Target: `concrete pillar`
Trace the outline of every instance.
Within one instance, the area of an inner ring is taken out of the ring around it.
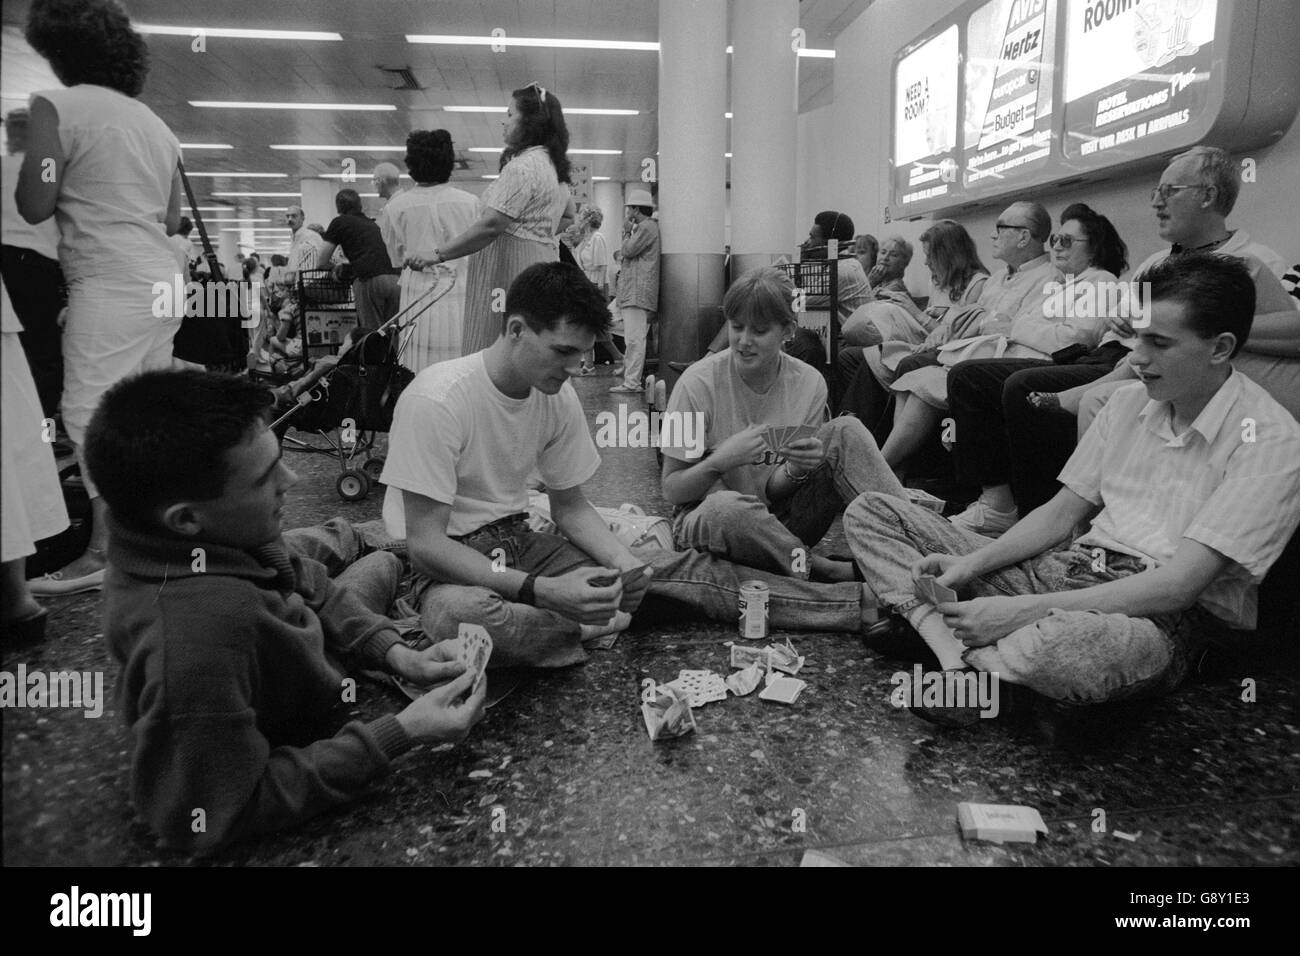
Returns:
[[[303,207],[306,224],[316,223],[326,228],[336,215],[334,198],[340,186],[337,181],[314,178],[307,178],[300,181],[302,197],[299,203]],[[291,198],[288,204],[294,204]]]
[[[721,323],[719,311],[723,292],[726,124],[726,3],[691,0],[659,0],[659,35],[660,47],[659,96],[658,216],[662,247],[659,322],[659,375],[672,383],[677,376],[667,366],[667,361],[691,361],[699,357]]]
[[[737,5],[733,24],[731,153],[731,237],[733,278],[754,267],[770,264],[779,254],[791,255],[800,238],[796,224],[797,66],[793,32],[798,26],[798,0],[749,0],[743,6]]]

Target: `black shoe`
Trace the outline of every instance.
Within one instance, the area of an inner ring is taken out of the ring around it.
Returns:
[[[693,362],[670,361],[666,364],[673,370],[679,372],[683,372],[693,364]]]

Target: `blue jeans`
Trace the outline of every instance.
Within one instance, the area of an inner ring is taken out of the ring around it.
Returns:
[[[726,557],[741,564],[776,574],[808,579],[807,561],[795,571],[794,550],[810,548],[818,543],[847,504],[869,490],[906,498],[906,493],[882,457],[867,427],[858,419],[844,415],[822,426],[817,435],[826,449],[825,460],[790,497],[769,506],[756,497],[724,489],[709,494],[702,503],[675,516],[673,524],[674,542],[678,548],[697,549]]]
[[[387,536],[382,520],[353,525],[344,518],[336,517],[321,525],[288,531],[283,534],[284,544],[301,556],[320,562],[335,582],[360,598],[367,608],[376,613],[389,616],[392,612],[405,571],[406,541]]]
[[[1025,685],[1049,698],[1074,703],[1092,703],[1165,693],[1181,683],[1210,639],[1222,633],[1226,626],[1196,605],[1185,611],[1140,618],[1114,613],[1056,610],[984,647],[964,649],[963,659],[978,670],[997,673],[1002,681]],[[930,511],[886,495],[868,493],[851,504],[844,515],[845,530],[853,555],[881,601],[903,615],[917,606],[910,566],[920,557],[934,553],[966,555],[989,543],[990,539],[962,530]],[[1068,543],[978,578],[962,589],[974,597],[1044,594],[1086,588],[1123,578],[1145,569],[1141,558]]]
[[[769,586],[769,623],[771,627],[857,633],[861,629],[864,614],[862,585],[855,583],[817,584],[759,572],[698,551],[671,551],[651,547],[634,549],[634,554],[654,569],[648,594],[680,604],[714,621],[738,623],[740,586],[743,581],[761,580]],[[561,667],[586,660],[579,624],[555,612],[511,601],[488,588],[437,582],[417,574],[415,592],[425,633],[435,642],[455,637],[460,623],[477,623],[487,628],[495,643],[490,666]],[[506,566],[542,576],[558,576],[581,567],[595,567],[596,562],[565,538],[529,530],[523,520],[489,525],[459,540],[488,557],[502,557]],[[867,613],[874,613],[874,601],[868,600]]]

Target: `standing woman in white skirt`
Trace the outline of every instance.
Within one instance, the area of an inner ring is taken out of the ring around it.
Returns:
[[[47,611],[34,599],[26,583],[25,560],[36,551],[35,542],[59,534],[70,525],[58,478],[52,445],[53,421],[44,419],[36,387],[18,336],[23,330],[6,291],[0,283],[0,380],[4,394],[0,395],[0,436],[0,512],[0,607],[3,613],[2,629],[5,643],[35,641],[43,637]]]
[[[111,0],[33,0],[25,38],[47,61],[66,89],[37,92],[31,98],[30,144],[20,175],[16,206],[25,219],[33,224],[55,216],[60,231],[59,260],[69,288],[68,315],[62,340],[65,369],[61,408],[64,426],[76,449],[93,508],[93,529],[88,551],[65,568],[33,584],[34,594],[61,594],[96,589],[103,584],[108,511],[95,490],[81,453],[85,430],[102,394],[115,382],[141,370],[172,365],[172,341],[182,321],[178,309],[155,309],[155,283],[171,286],[178,280],[178,261],[168,236],[178,232],[182,189],[178,170],[180,143],[161,119],[139,100],[148,70],[148,50],[123,9]]]
[[[448,183],[455,162],[454,145],[447,130],[413,131],[407,137],[405,163],[415,183],[413,188],[394,194],[378,220],[392,264],[405,263],[417,250],[442,247],[472,226],[479,216],[479,200],[473,195]],[[457,272],[455,286],[416,321],[402,357],[403,364],[416,373],[433,364],[461,356],[468,262],[462,258],[448,265]],[[437,282],[435,270],[403,268],[398,284],[401,290],[400,309],[404,310]]]
[[[480,252],[469,263],[462,356],[490,347],[502,333],[504,315],[493,307],[503,304],[505,291],[520,272],[536,263],[559,261],[557,235],[573,220],[574,210],[568,187],[570,167],[567,152],[569,137],[559,99],[535,83],[514,91],[503,126],[505,147],[500,174],[481,195],[482,214],[471,227],[444,245],[409,256],[406,262],[413,270]]]

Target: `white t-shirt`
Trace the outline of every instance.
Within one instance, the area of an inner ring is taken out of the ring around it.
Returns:
[[[528,510],[528,478],[535,470],[551,491],[577,487],[593,476],[600,462],[576,391],[568,381],[553,397],[534,390],[524,399],[512,399],[499,391],[488,376],[483,351],[434,365],[419,373],[402,394],[396,407],[382,480],[388,486],[382,513],[388,532],[395,537],[406,538],[403,492],[408,490],[453,507],[446,534],[461,537],[496,520]]]
[[[68,282],[104,275],[175,275],[177,255],[165,232],[165,220],[180,155],[179,142],[161,119],[142,103],[117,91],[91,84],[81,84],[70,88],[44,91],[32,95],[49,101],[58,112],[58,132],[65,159],[55,214],[60,234],[59,259]]]
[[[732,360],[732,351],[728,348],[695,362],[682,375],[670,396],[663,422],[671,420],[674,412],[681,416],[703,413],[705,453],[710,453],[728,438],[753,424],[765,424],[774,426],[805,425],[819,426],[824,422],[827,398],[826,380],[813,367],[784,353],[779,356],[780,366],[777,378],[765,394],[756,393],[743,381]],[[771,471],[785,460],[768,448],[749,464],[735,467],[721,476],[710,492],[725,488],[766,501],[765,490]],[[693,464],[699,461],[685,446],[662,447],[665,456]],[[677,434],[687,434],[683,427]]]

